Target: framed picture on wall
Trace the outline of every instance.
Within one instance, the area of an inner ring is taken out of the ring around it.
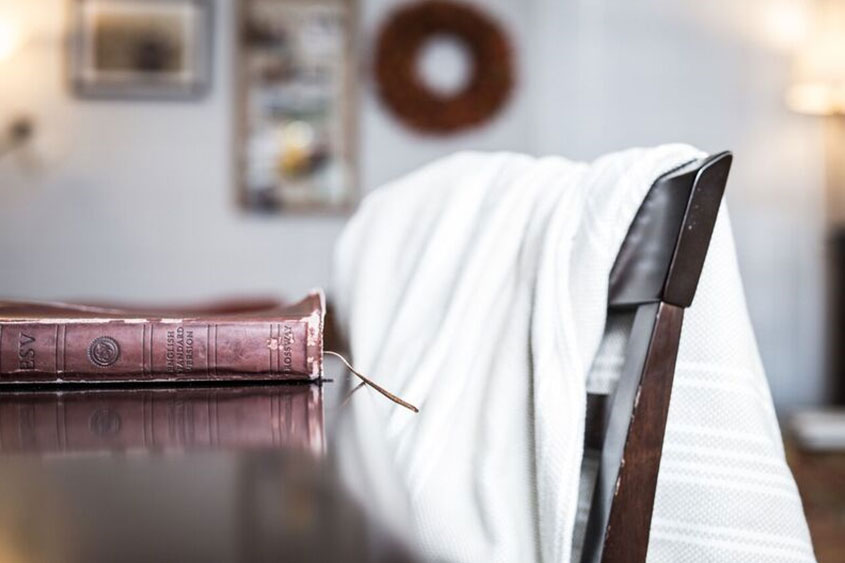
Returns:
[[[236,148],[239,200],[246,209],[261,212],[344,211],[351,207],[356,197],[356,162],[353,142],[354,124],[353,73],[355,66],[353,40],[354,3],[350,0],[241,0],[239,41],[236,67],[238,132]]]
[[[73,91],[80,97],[101,98],[136,98],[193,99],[202,96],[210,87],[212,60],[212,0],[69,0],[71,4],[69,71]]]

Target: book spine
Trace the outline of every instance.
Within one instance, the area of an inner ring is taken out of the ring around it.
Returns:
[[[170,320],[119,320],[51,322],[0,322],[0,384],[22,384],[51,382],[194,381],[254,379],[273,380],[305,380],[320,377],[322,345],[320,327],[311,325],[306,318],[266,321],[203,322]]]
[[[167,449],[294,447],[322,453],[324,444],[321,388],[306,384],[265,387],[203,389],[120,391],[74,391],[58,393],[31,392],[0,395],[0,453],[27,453],[86,452]]]

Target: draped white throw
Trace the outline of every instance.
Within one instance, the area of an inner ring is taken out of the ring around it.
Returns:
[[[618,250],[644,196],[659,175],[703,154],[683,144],[633,150],[607,155],[590,164],[505,153],[461,153],[445,158],[370,193],[337,244],[332,298],[359,370],[422,409],[415,415],[365,388],[352,396],[340,439],[340,459],[356,490],[396,529],[405,531],[426,559],[451,561],[569,561],[579,552],[579,483],[590,479],[589,463],[582,472],[585,395],[588,390],[607,390],[617,378],[625,337],[625,322],[607,323],[608,277]],[[814,559],[799,497],[784,458],[780,433],[747,313],[727,213],[721,210],[697,295],[685,318],[648,551],[652,561],[808,561]]]

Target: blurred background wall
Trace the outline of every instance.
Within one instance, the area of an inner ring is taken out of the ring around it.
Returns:
[[[461,149],[510,150],[592,159],[601,153],[630,146],[685,141],[709,151],[732,149],[736,155],[728,196],[749,305],[776,402],[786,408],[819,402],[824,394],[824,157],[821,121],[789,112],[782,100],[790,78],[790,49],[802,30],[801,2],[774,0],[630,0],[622,3],[597,0],[493,0],[479,3],[505,25],[517,50],[518,87],[508,106],[492,123],[469,133],[443,138],[422,137],[400,126],[380,107],[367,71],[373,33],[395,1],[360,0],[362,70],[359,77],[358,146],[361,188],[366,191],[436,157]],[[311,287],[328,284],[333,243],[344,224],[344,216],[249,216],[237,209],[233,186],[234,2],[216,0],[213,81],[209,95],[196,102],[81,101],[68,94],[63,47],[66,11],[65,0],[0,1],[0,15],[12,5],[29,34],[25,48],[0,64],[0,124],[19,112],[33,116],[37,129],[32,145],[0,162],[0,294],[16,298],[181,301],[244,293],[276,294],[295,297]]]

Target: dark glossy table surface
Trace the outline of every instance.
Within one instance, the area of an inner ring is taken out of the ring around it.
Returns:
[[[405,551],[372,521],[350,497],[335,471],[331,453],[333,430],[348,386],[344,374],[335,375],[322,384],[122,389],[31,389],[0,392],[0,561],[382,561],[410,561]]]

